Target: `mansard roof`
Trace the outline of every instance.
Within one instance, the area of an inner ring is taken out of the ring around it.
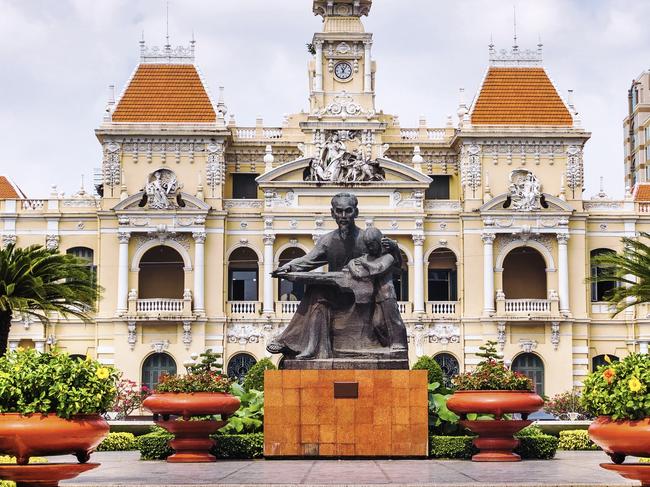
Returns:
[[[542,126],[572,126],[574,121],[572,116],[543,67],[539,66],[531,67],[510,66],[512,67],[490,66],[484,80],[470,115],[472,125],[519,125]]]
[[[5,176],[0,176],[0,199],[21,199],[26,198],[25,194],[22,192],[18,186]]]
[[[205,86],[197,69],[194,64],[187,64],[141,63],[130,80],[112,115],[112,122],[126,122],[145,123],[149,122],[198,123],[216,123],[216,113]]]

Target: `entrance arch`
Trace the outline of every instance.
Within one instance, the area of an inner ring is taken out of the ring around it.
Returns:
[[[156,298],[182,299],[184,291],[184,264],[183,257],[174,248],[164,245],[160,245],[147,250],[139,261],[138,288],[138,295],[139,299]]]
[[[544,365],[540,357],[533,353],[522,353],[513,359],[512,370],[523,374],[530,378],[533,382],[535,388],[535,392],[540,396],[544,394]]]
[[[157,384],[161,376],[165,374],[170,375],[176,374],[177,370],[176,362],[174,360],[168,353],[162,352],[160,353],[153,353],[146,358],[142,366],[142,376],[141,385],[148,387],[151,391]]]

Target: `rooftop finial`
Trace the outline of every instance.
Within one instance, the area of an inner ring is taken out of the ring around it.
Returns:
[[[491,54],[494,53],[494,48],[495,46],[493,40],[493,36],[491,32],[490,37],[490,42],[488,46],[490,55]]]
[[[538,53],[541,57],[542,54],[542,52],[543,44],[541,38],[541,34],[538,34],[538,42],[537,47]]]
[[[168,49],[172,48],[171,47],[169,40],[169,1],[167,1],[166,4],[166,43],[165,47]]]
[[[516,13],[516,5],[513,5],[513,33],[514,33],[513,37],[514,41],[513,46],[513,50],[518,50],[517,35]]]

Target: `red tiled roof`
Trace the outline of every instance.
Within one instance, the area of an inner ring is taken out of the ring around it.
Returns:
[[[476,125],[527,125],[570,126],[574,123],[572,117],[543,68],[530,67],[526,68],[491,67],[488,71],[471,114],[471,124]]]
[[[190,64],[141,64],[137,69],[118,104],[112,116],[112,122],[175,122],[208,123],[216,121],[216,115],[212,104],[195,66]]]
[[[650,184],[640,183],[636,188],[634,195],[635,201],[650,202]]]
[[[12,182],[7,178],[3,176],[0,176],[0,199],[18,199],[25,198],[24,193]]]

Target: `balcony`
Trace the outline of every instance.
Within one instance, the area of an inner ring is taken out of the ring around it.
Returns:
[[[496,298],[496,315],[502,317],[526,319],[532,317],[547,318],[560,316],[559,309],[559,299],[554,290],[549,293],[549,299],[528,298],[518,299],[507,299],[502,291],[498,291]]]
[[[301,301],[278,301],[275,305],[276,312],[277,310],[280,316],[290,318],[296,311]]]
[[[184,290],[183,299],[165,298],[153,298],[139,299],[136,289],[132,289],[129,294],[128,303],[128,316],[140,319],[153,319],[172,320],[192,317],[192,295],[189,289]]]
[[[429,314],[435,317],[439,317],[456,316],[457,302],[455,301],[429,301],[426,305],[426,309]]]
[[[256,301],[228,301],[228,307],[229,313],[231,317],[248,317],[259,316],[261,312],[262,307],[260,302]]]

